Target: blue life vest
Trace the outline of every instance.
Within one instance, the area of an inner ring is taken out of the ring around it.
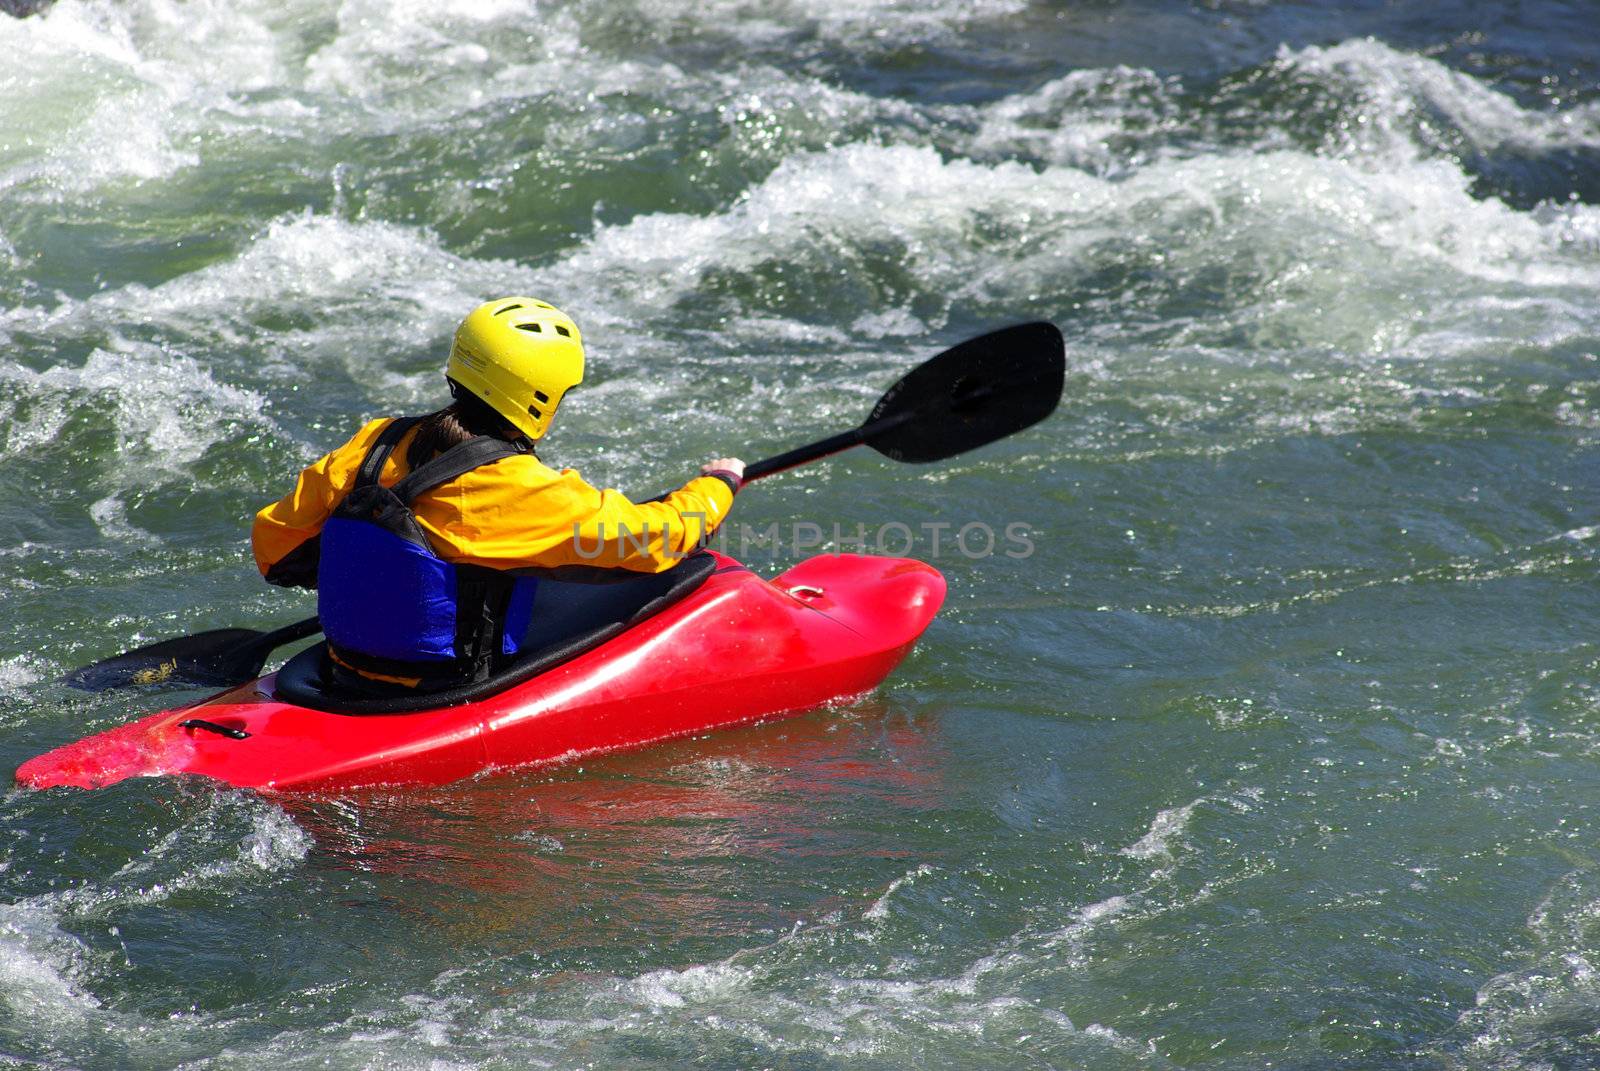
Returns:
[[[354,484],[322,528],[317,578],[318,610],[331,653],[338,663],[369,673],[420,679],[422,688],[446,687],[486,678],[502,660],[521,651],[539,581],[480,566],[447,562],[438,556],[410,508],[415,497],[480,466],[523,451],[503,440],[481,435],[437,455],[387,489],[378,484],[378,475],[400,440],[422,418],[400,418],[385,428],[363,460]]]

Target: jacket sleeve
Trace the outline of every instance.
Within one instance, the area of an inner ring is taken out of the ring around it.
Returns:
[[[649,573],[665,571],[699,548],[726,518],[734,500],[734,481],[718,476],[697,476],[658,501],[635,503],[617,490],[595,488],[570,469],[554,472],[530,459],[521,465],[499,464],[469,475],[447,497],[455,504],[449,515],[419,509],[419,521],[449,558],[505,570],[574,567],[616,568]]]
[[[659,501],[637,504],[615,490],[589,491],[597,497],[589,516],[576,518],[572,527],[573,549],[580,563],[655,573],[671,567],[704,544],[729,515],[735,494],[727,480],[710,475],[697,477]]]
[[[252,549],[258,568],[267,582],[283,586],[315,588],[321,527],[354,478],[354,474],[371,443],[387,420],[371,421],[346,444],[320,458],[301,472],[293,491],[257,512],[252,529]]]

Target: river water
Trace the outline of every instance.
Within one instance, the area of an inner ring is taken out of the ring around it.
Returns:
[[[1067,395],[1049,423],[953,462],[917,469],[858,452],[763,483],[740,496],[735,520],[788,539],[747,556],[772,571],[809,552],[789,537],[908,531],[950,580],[950,600],[913,657],[876,695],[830,710],[553,771],[513,773],[442,789],[299,801],[157,779],[94,792],[11,792],[0,801],[0,1066],[88,1069],[509,1068],[1571,1068],[1600,1064],[1600,162],[1600,5],[974,0],[591,0],[537,5],[509,0],[64,0],[0,30],[0,767],[174,700],[172,695],[80,694],[54,683],[66,669],[158,637],[226,625],[269,627],[306,615],[308,598],[261,585],[247,558],[248,517],[364,418],[438,405],[449,330],[476,301],[513,291],[555,300],[585,326],[592,366],[543,453],[600,483],[652,493],[719,452],[756,458],[856,423],[898,371],[971,333],[1023,319],[1050,318],[1068,339]],[[972,524],[1026,531],[1020,545],[930,540]]]

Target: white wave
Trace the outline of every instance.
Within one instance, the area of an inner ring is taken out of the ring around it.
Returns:
[[[280,808],[272,806],[255,813],[251,830],[239,844],[238,860],[240,864],[261,872],[270,872],[293,868],[305,860],[313,843],[311,836]]]
[[[585,65],[577,25],[568,13],[530,19],[527,5],[510,0],[454,0],[448,3],[425,0],[344,0],[336,10],[337,30],[332,40],[308,56],[304,63],[305,85],[309,90],[345,95],[381,107],[391,95],[400,98],[388,117],[417,119],[461,112],[493,100],[562,90],[566,78]]]
[[[1600,257],[1569,257],[1560,230],[1496,201],[1472,198],[1465,175],[1444,161],[1423,162],[1407,168],[1374,173],[1297,153],[1281,152],[1220,163],[1177,166],[1178,174],[1210,173],[1223,180],[1211,189],[1225,218],[1236,215],[1239,229],[1225,239],[1223,248],[1237,251],[1240,240],[1270,243],[1266,253],[1298,255],[1300,262],[1283,266],[1349,284],[1364,277],[1404,275],[1412,286],[1425,287],[1429,270],[1443,270],[1483,281],[1554,287],[1586,287],[1600,277]],[[1578,210],[1586,218],[1600,210]],[[1396,265],[1384,272],[1385,259]]]
[[[0,1002],[18,1019],[37,1028],[47,1029],[78,1021],[100,1007],[100,1002],[77,981],[83,970],[84,949],[81,944],[60,930],[54,916],[43,908],[31,905],[0,904]]]
[[[1026,0],[836,0],[808,4],[793,0],[651,0],[636,7],[639,18],[664,29],[726,34],[755,47],[775,47],[799,34],[812,34],[830,43],[869,50],[952,41],[961,30],[976,23],[1013,16],[1027,9]]]
[[[312,149],[332,134],[424,130],[500,101],[535,101],[550,145],[589,153],[647,120],[626,103],[607,104],[607,97],[654,95],[681,112],[715,111],[733,127],[758,115],[743,150],[759,152],[762,139],[790,143],[796,127],[810,125],[823,141],[852,117],[914,124],[925,141],[941,122],[972,129],[949,143],[958,151],[1027,157],[1098,170],[1161,158],[1186,139],[1185,153],[1205,152],[1208,141],[1183,130],[1177,81],[1127,67],[1074,71],[1039,88],[976,108],[877,99],[757,63],[733,71],[697,70],[596,45],[617,16],[614,6],[583,5],[540,14],[531,24],[525,7],[509,0],[383,3],[370,0],[223,3],[219,0],[62,0],[40,17],[0,22],[0,47],[19,59],[0,78],[0,189],[40,180],[50,197],[84,192],[116,179],[153,181],[202,164],[243,126],[264,148],[287,137]],[[1406,159],[1431,145],[1425,129],[1436,113],[1479,149],[1510,145],[1540,149],[1600,143],[1600,103],[1555,110],[1528,109],[1471,75],[1369,39],[1280,52],[1275,64],[1287,75],[1326,85],[1350,97],[1351,134]],[[973,23],[1015,15],[1023,0],[941,1],[873,0],[802,6],[785,0],[676,1],[638,6],[636,20],[663,28],[713,29],[751,40],[803,31],[880,46],[942,39]],[[305,25],[332,22],[326,41]],[[486,172],[512,165],[489,154]]]
[[[300,214],[272,222],[235,257],[149,289],[134,284],[47,309],[25,306],[0,313],[0,335],[93,336],[107,324],[150,324],[180,347],[220,345],[256,353],[258,373],[294,379],[309,364],[343,365],[386,406],[437,395],[434,360],[397,368],[394,355],[439,353],[462,310],[493,294],[522,289],[554,298],[578,314],[599,354],[635,359],[673,343],[652,337],[686,305],[702,301],[707,280],[776,271],[825,285],[860,269],[863,255],[890,256],[915,287],[916,302],[885,312],[866,294],[850,331],[871,338],[915,335],[957,304],[1003,307],[1074,287],[1081,275],[1125,267],[1151,281],[1169,280],[1180,303],[1185,279],[1224,273],[1236,279],[1231,302],[1205,321],[1165,320],[1170,342],[1202,346],[1246,330],[1278,345],[1333,347],[1344,354],[1389,354],[1407,345],[1428,356],[1491,352],[1507,340],[1525,341],[1527,321],[1577,337],[1595,329],[1598,314],[1577,296],[1600,284],[1600,244],[1592,254],[1571,239],[1575,231],[1600,228],[1600,210],[1582,206],[1528,214],[1470,196],[1462,173],[1437,160],[1379,173],[1290,150],[1243,157],[1161,161],[1115,182],[1071,168],[953,160],[928,147],[855,144],[792,156],[726,210],[709,216],[665,212],[602,228],[566,256],[540,267],[453,255],[425,228]],[[839,344],[849,336],[808,322],[807,310],[756,298],[722,328],[732,342],[783,336]],[[22,449],[54,436],[69,412],[53,400],[35,399],[29,419],[6,430],[6,450]],[[1299,396],[1316,385],[1285,379],[1295,422],[1320,409]],[[219,406],[229,415],[260,407],[249,393]],[[306,320],[307,294],[316,294],[316,316],[304,327],[280,324]],[[1135,292],[1123,301],[1165,300],[1160,292]],[[1344,427],[1338,404],[1326,408],[1331,428]],[[0,379],[36,376],[1,364]],[[1248,418],[1272,420],[1271,407]]]
[[[657,96],[674,111],[718,113],[733,130],[749,124],[756,140],[808,128],[826,140],[848,114],[910,113],[916,110],[757,65],[732,78],[722,70],[687,71],[669,61],[592,46],[617,15],[607,7],[531,12],[510,0],[384,3],[368,0],[223,3],[219,0],[61,0],[38,17],[0,22],[0,46],[12,59],[0,78],[0,188],[15,196],[55,200],[169,179],[225,158],[246,162],[297,144],[300,157],[320,159],[328,138],[426,131],[490,107],[533,102],[550,148],[586,154],[627,147],[637,129],[655,125],[634,109],[638,96]],[[916,35],[1007,12],[1021,0],[945,4],[943,10],[893,0],[776,14],[778,18],[851,32],[871,24],[873,39],[884,40],[885,21]],[[741,4],[723,12],[649,5],[637,12],[640,21],[708,23],[738,32]],[[479,163],[490,179],[522,165],[492,153]],[[464,136],[471,137],[482,121],[468,120]],[[747,9],[752,25],[764,19]]]
[[[1144,914],[1143,909],[1138,906],[1143,897],[1142,891],[1129,894],[1117,894],[1077,909],[1065,926],[1047,932],[1037,938],[1038,944],[1059,956],[1064,949],[1067,954],[1067,962],[1080,965],[1084,962],[1086,943],[1102,929],[1131,914]]]
[[[975,127],[963,147],[974,154],[996,156],[1018,155],[1101,173],[1139,163],[1141,156],[1167,155],[1166,144],[1182,122],[1175,102],[1181,87],[1176,78],[1159,76],[1150,70],[1122,67],[1074,71],[1027,93],[1016,94],[971,111],[969,122]]]
[[[894,308],[877,312],[862,313],[851,325],[851,332],[860,337],[875,339],[922,336],[928,332],[928,325],[906,308]]]
[[[133,472],[179,472],[227,435],[229,422],[262,425],[262,398],[255,393],[221,383],[191,358],[173,355],[154,345],[114,339],[109,348],[96,348],[81,367],[59,365],[38,373],[16,362],[0,360],[0,416],[5,422],[0,457],[14,457],[58,438],[73,414],[90,414],[95,423],[108,427],[117,439],[116,467]],[[103,499],[96,519],[127,534],[119,500]]]
[[[1008,307],[1070,290],[1084,274],[1119,267],[1182,287],[1184,280],[1231,277],[1237,306],[1202,324],[1166,323],[1190,344],[1245,331],[1267,342],[1386,352],[1417,338],[1448,349],[1471,341],[1482,318],[1436,282],[1440,268],[1499,286],[1592,289],[1600,277],[1600,211],[1578,204],[1523,213],[1471,196],[1469,179],[1453,161],[1404,159],[1378,169],[1292,150],[1152,158],[1115,181],[1084,174],[1119,131],[1169,122],[1175,88],[1149,72],[1120,68],[1073,73],[1036,91],[979,108],[969,151],[1030,154],[1053,162],[1042,167],[964,160],[928,146],[859,143],[792,155],[732,205],[708,216],[666,212],[603,228],[547,269],[447,254],[426,230],[389,223],[300,217],[277,220],[232,259],[150,290],[129,286],[88,303],[129,323],[149,315],[242,347],[263,342],[250,320],[275,310],[303,318],[308,292],[319,296],[316,328],[271,332],[265,363],[290,377],[306,358],[341,360],[385,396],[409,396],[418,386],[377,350],[431,344],[475,299],[511,288],[540,289],[584,311],[604,333],[670,316],[672,305],[703,299],[709,280],[792,265],[802,274],[869,278],[879,270],[865,259],[882,255],[910,273],[919,299],[883,310],[879,294],[864,292],[850,330],[869,338],[908,337],[942,324],[944,309],[962,303]],[[669,64],[621,61],[586,48],[581,17],[555,17],[529,65],[528,47],[485,46],[498,92],[533,97],[548,91],[592,96],[600,78],[677,93],[740,127],[743,116],[822,111],[829,123],[856,114],[882,120],[893,109],[925,123],[962,111],[879,102],[767,67],[693,76]],[[239,89],[268,82],[314,93],[358,93],[364,72],[395,57],[452,68],[453,41],[499,42],[514,15],[503,4],[401,5],[379,18],[369,3],[341,6],[333,41],[304,56],[262,10],[248,14],[233,44],[270,53],[231,79],[213,71],[233,107],[245,107]],[[1396,93],[1439,96],[1485,137],[1535,115],[1465,75],[1371,41],[1280,55],[1280,63],[1314,77],[1351,79]],[[84,0],[65,0],[62,8],[105,23],[91,48],[135,67],[147,61],[143,34]],[[804,309],[762,308],[759,300],[735,311],[731,322],[815,335]],[[1585,120],[1568,115],[1549,136],[1587,138]],[[845,5],[819,18],[849,18],[895,5]],[[161,2],[140,0],[130,10],[155,25]],[[534,68],[569,65],[557,91]],[[315,85],[295,87],[299,64]],[[433,76],[396,75],[398,87]],[[1593,326],[1580,310],[1573,326]],[[208,6],[200,23],[222,16]]]
[[[530,277],[526,270],[507,262],[469,260],[447,253],[428,230],[381,222],[349,222],[308,213],[275,220],[236,256],[151,289],[133,286],[89,298],[84,307],[118,317],[139,315],[164,326],[234,345],[260,343],[262,333],[254,321],[267,315],[303,312],[308,295],[314,295],[319,324],[306,332],[276,331],[271,333],[281,347],[302,352],[306,340],[331,332],[330,343],[366,339],[366,349],[410,340],[441,327],[446,311],[451,322],[485,294],[514,289]]]
[[[1566,235],[1574,224],[1600,227],[1600,209],[1573,206],[1570,219],[1551,220],[1471,197],[1466,176],[1446,161],[1422,161],[1394,171],[1375,172],[1295,151],[1159,162],[1115,182],[1071,170],[947,159],[930,147],[854,145],[791,157],[722,214],[705,216],[664,212],[601,228],[582,248],[542,273],[561,292],[580,294],[582,303],[623,313],[634,322],[676,302],[694,301],[709,277],[771,269],[836,277],[858,271],[863,250],[893,250],[897,269],[910,273],[921,291],[945,301],[1005,304],[1069,288],[1081,274],[1113,268],[1120,261],[1177,287],[1208,274],[1234,277],[1234,307],[1186,330],[1191,339],[1240,330],[1275,331],[1286,341],[1385,352],[1431,326],[1428,317],[1453,313],[1447,277],[1524,287],[1591,288],[1600,283],[1600,253],[1572,249]],[[1408,287],[1438,297],[1396,300]]]
[[[1244,814],[1253,811],[1265,795],[1260,788],[1246,787],[1225,796],[1202,796],[1186,804],[1160,810],[1152,820],[1147,830],[1137,841],[1120,849],[1119,854],[1132,859],[1172,861],[1188,834],[1191,821],[1197,809],[1204,805],[1214,805],[1227,808],[1235,813]]]
[[[526,984],[493,985],[495,996],[484,999],[484,980],[446,970],[426,992],[396,995],[373,991],[341,1020],[286,1030],[227,1050],[229,1066],[272,1068],[353,1064],[410,1067],[454,1066],[453,1061],[561,1068],[614,1061],[640,1043],[678,1044],[691,1035],[702,1053],[735,1050],[750,1060],[869,1060],[913,1067],[970,1053],[985,1067],[1007,1059],[1021,1065],[1047,1052],[1051,1063],[1123,1067],[1164,1066],[1152,1043],[1094,1022],[1080,1029],[1054,999],[1024,995],[1029,981],[1056,971],[1082,971],[1082,961],[1063,959],[1060,947],[1028,936],[952,977],[931,972],[913,956],[898,957],[879,969],[860,963],[841,970],[830,967],[839,945],[872,939],[846,922],[799,926],[768,946],[738,951],[723,959],[608,978],[580,972]],[[1083,936],[1132,911],[1125,901],[1114,898],[1076,910],[1069,928]]]
[[[818,947],[848,937],[833,926],[800,927],[767,948],[742,951],[725,960],[673,970],[658,970],[590,992],[569,1018],[540,1020],[549,1036],[570,1043],[578,1038],[632,1034],[653,1023],[679,1036],[686,1029],[735,1038],[771,1053],[806,1054],[842,1059],[867,1057],[912,1065],[953,1057],[969,1039],[988,1061],[1037,1059],[1042,1050],[1076,1061],[1102,1059],[1112,1051],[1132,1058],[1131,1067],[1159,1061],[1151,1045],[1097,1024],[1082,1029],[1054,1002],[1027,998],[1025,980],[1061,971],[1080,972],[1084,961],[1077,953],[1063,955],[1063,948],[1079,949],[1090,934],[1132,910],[1127,898],[1113,897],[1078,909],[1065,929],[1045,934],[1020,934],[955,976],[929,975],[902,959],[890,970],[835,972],[810,968],[800,977],[787,966],[824,954]]]
[[[743,1041],[773,1053],[909,1059],[930,1058],[939,1046],[928,1048],[930,1037],[948,1039],[961,1035],[988,1036],[992,1043],[1005,1045],[1005,1037],[1053,1032],[1060,1039],[1071,1039],[1079,1033],[1067,1015],[1011,995],[978,993],[962,979],[912,979],[840,976],[824,971],[796,988],[788,977],[778,978],[770,966],[755,967],[725,961],[674,970],[658,970],[592,993],[583,1002],[588,1017],[548,1023],[553,1036],[574,1040],[590,1034],[627,1034],[636,1031],[641,1018],[659,1020],[677,1030],[689,1028]]]
[[[1595,870],[1582,870],[1569,873],[1557,881],[1526,922],[1535,949],[1526,966],[1496,975],[1479,988],[1473,1006],[1461,1014],[1458,1023],[1466,1054],[1474,1064],[1486,1066],[1579,1066],[1589,1049],[1569,1026],[1574,1021],[1591,1021],[1594,1008],[1600,1005],[1600,946],[1595,939],[1600,921],[1600,887]]]
[[[1121,849],[1119,854],[1136,859],[1170,859],[1173,854],[1174,841],[1184,835],[1196,807],[1207,799],[1203,797],[1185,805],[1160,811],[1152,821],[1148,830],[1138,841]]]
[[[393,367],[393,354],[432,346],[440,354],[462,311],[496,294],[537,287],[537,278],[527,269],[508,262],[466,259],[447,253],[427,230],[384,223],[354,223],[306,213],[274,221],[236,256],[151,288],[133,284],[45,308],[26,306],[0,312],[0,338],[25,332],[61,341],[99,337],[110,324],[158,330],[167,341],[162,347],[118,341],[113,351],[97,351],[80,372],[61,366],[40,374],[0,361],[0,381],[28,382],[31,392],[76,395],[97,392],[116,405],[117,426],[126,446],[171,449],[174,457],[192,459],[217,439],[217,426],[196,427],[195,412],[271,426],[257,393],[219,383],[191,359],[168,351],[236,350],[254,354],[253,374],[298,380],[308,365],[326,363],[349,368],[354,378],[381,394],[410,394],[422,382]],[[71,411],[57,400],[39,399],[30,423],[7,431],[7,449],[22,449],[53,437]],[[304,321],[309,294],[316,314],[306,327],[264,329],[260,321],[276,317]],[[430,363],[424,378],[431,387],[437,380],[438,366]]]
[[[920,879],[930,876],[933,872],[933,868],[927,864],[922,864],[891,882],[877,900],[867,908],[862,918],[873,920],[882,920],[889,918],[889,904],[896,893]]]
[[[614,5],[582,5],[545,11],[531,23],[525,5],[505,2],[381,3],[374,0],[346,0],[337,8],[335,33],[288,75],[283,87],[325,113],[318,123],[365,134],[436,130],[442,122],[458,123],[466,139],[480,138],[485,122],[516,114],[514,145],[593,160],[630,154],[671,128],[673,115],[714,117],[725,128],[739,162],[776,154],[795,141],[820,143],[836,140],[850,123],[865,118],[916,122],[925,109],[852,91],[816,78],[793,75],[754,56],[731,72],[717,67],[686,67],[652,54],[593,42],[607,38],[619,15]],[[528,162],[523,152],[498,153],[491,142],[475,161],[487,185],[509,181]],[[631,21],[665,27],[681,17],[704,23],[708,14],[700,4],[680,11],[653,3],[627,15]],[[313,126],[296,115],[291,125],[302,137],[317,138]],[[711,20],[737,34],[737,22]]]
[[[63,0],[36,17],[0,21],[0,49],[9,57],[0,81],[0,140],[21,148],[0,156],[0,189],[42,181],[47,196],[66,197],[118,179],[145,180],[164,177],[201,162],[194,145],[206,128],[207,115],[235,106],[236,95],[282,82],[285,70],[272,20],[293,16],[293,6],[225,3],[220,0],[134,0],[124,4],[99,0]]]
[[[1327,47],[1312,46],[1297,50],[1282,45],[1277,62],[1324,82],[1334,83],[1357,97],[1356,120],[1346,132],[1352,144],[1372,145],[1381,140],[1383,147],[1407,156],[1438,134],[1424,128],[1441,116],[1474,147],[1485,149],[1514,146],[1543,150],[1578,145],[1600,145],[1600,103],[1594,102],[1571,109],[1529,110],[1474,76],[1454,70],[1442,62],[1367,38]]]
[[[705,1003],[732,998],[747,991],[756,977],[755,971],[727,962],[720,962],[677,969],[665,969],[648,972],[625,983],[625,990],[631,998],[653,1009],[681,1008],[691,1003]]]
[[[313,844],[312,839],[283,809],[247,794],[220,792],[213,795],[206,812],[167,833],[157,843],[104,879],[38,898],[40,903],[82,915],[102,914],[114,908],[165,902],[175,894],[229,886],[295,868],[305,860]]]
[[[47,671],[46,664],[36,655],[30,653],[10,656],[0,660],[0,695],[12,695],[43,679]]]
[[[915,1067],[971,1048],[989,1066],[996,1060],[1029,1060],[1046,1051],[1064,1061],[1135,1067],[1162,1064],[1151,1043],[1095,1023],[1080,1030],[1055,1001],[1022,995],[1029,981],[1059,971],[1081,972],[1085,961],[1061,950],[1080,946],[1095,931],[1137,912],[1125,898],[1114,897],[1075,910],[1067,927],[1057,932],[1020,934],[953,976],[938,974],[912,956],[897,956],[880,968],[861,963],[840,971],[829,967],[841,946],[875,942],[869,929],[841,921],[797,926],[771,944],[703,963],[609,978],[582,974],[542,983],[530,992],[511,985],[504,1000],[484,1001],[481,980],[463,980],[446,971],[429,992],[371,1000],[339,1023],[279,1033],[257,1048],[230,1051],[230,1057],[242,1067],[295,1067],[354,1058],[400,1066],[429,1066],[444,1038],[454,1047],[448,1052],[524,1066],[577,1067],[567,1054],[582,1052],[584,1060],[605,1062],[637,1040],[679,1040],[692,1034],[704,1048],[731,1045],[775,1059],[870,1059]]]
[[[968,235],[978,212],[987,209],[1020,222],[1032,210],[1046,223],[1060,220],[1058,205],[1106,200],[1094,180],[1071,171],[1051,172],[1042,176],[1016,163],[985,167],[962,160],[945,161],[932,148],[857,144],[791,157],[723,214],[705,216],[662,212],[600,229],[584,247],[549,270],[571,290],[592,293],[608,306],[641,309],[690,298],[712,271],[748,271],[766,262],[824,266],[881,242],[904,249],[906,265],[926,284],[958,292],[982,285],[992,249],[975,249]],[[1091,235],[1069,236],[1052,227],[1062,240],[1087,242]]]
[[[1507,149],[1540,154],[1566,148],[1600,146],[1600,102],[1543,108],[1523,107],[1507,92],[1431,57],[1398,49],[1371,38],[1297,49],[1283,45],[1261,77],[1222,86],[1207,110],[1193,112],[1181,80],[1145,69],[1123,67],[1073,71],[1038,88],[977,108],[929,109],[970,134],[955,143],[967,152],[990,156],[1016,155],[1103,173],[1124,173],[1163,159],[1225,157],[1286,149],[1294,143],[1291,131],[1315,130],[1317,106],[1308,107],[1303,90],[1311,87],[1331,96],[1335,115],[1319,151],[1376,170],[1403,169],[1424,159],[1441,159],[1458,170],[1463,149],[1489,153]],[[1263,85],[1276,89],[1279,100],[1259,101]]]
[[[126,504],[120,496],[113,494],[90,504],[89,513],[96,526],[107,539],[114,542],[124,542],[150,545],[160,541],[155,535],[131,523],[127,517]]]

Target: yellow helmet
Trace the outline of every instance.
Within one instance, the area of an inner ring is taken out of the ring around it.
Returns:
[[[580,333],[574,321],[553,306],[533,298],[512,296],[485,303],[470,313],[456,331],[446,370],[447,377],[485,402],[530,439],[537,440],[547,432],[554,412],[567,390],[581,382],[585,363]]]

